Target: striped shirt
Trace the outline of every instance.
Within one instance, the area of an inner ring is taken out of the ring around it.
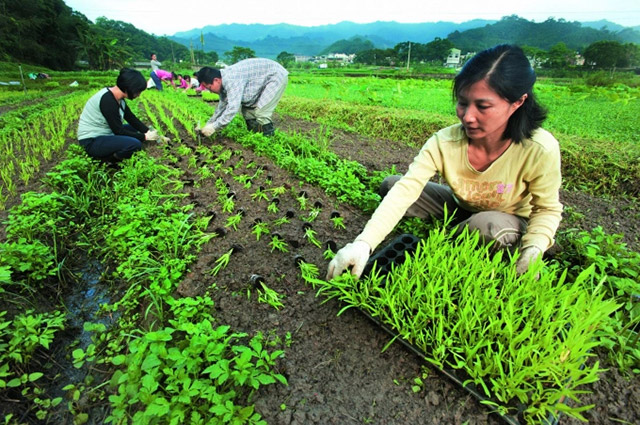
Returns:
[[[213,124],[216,130],[226,126],[243,107],[250,108],[259,108],[269,103],[279,91],[281,87],[287,83],[288,71],[278,63],[269,59],[259,58],[250,58],[220,70],[222,79],[222,86],[220,92],[220,100],[215,112],[207,124]]]

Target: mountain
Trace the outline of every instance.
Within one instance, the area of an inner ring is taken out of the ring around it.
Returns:
[[[473,20],[458,24],[449,22],[405,24],[392,21],[361,24],[345,21],[336,24],[307,27],[288,24],[265,25],[261,24],[228,24],[205,27],[177,33],[169,38],[186,46],[193,44],[194,48],[201,48],[200,36],[203,35],[205,52],[213,50],[222,55],[234,46],[248,47],[254,50],[257,56],[274,58],[282,51],[304,55],[316,55],[336,41],[350,39],[356,36],[370,41],[378,48],[390,48],[399,43],[407,41],[426,43],[437,37],[444,38],[453,31],[463,31],[496,22],[487,20]]]
[[[499,21],[493,24],[471,29],[463,32],[456,31],[448,35],[448,39],[458,48],[467,52],[478,51],[502,43],[510,43],[535,47],[546,50],[560,42],[564,43],[569,49],[580,50],[597,41],[607,40],[640,43],[640,32],[605,21],[598,21],[592,25],[601,25],[599,29],[589,26],[584,26],[579,22],[569,22],[562,19],[556,20],[551,18],[538,24],[513,15],[504,17]]]
[[[640,43],[640,31],[604,20],[581,23],[550,18],[544,22],[536,23],[513,15],[504,17],[498,21],[482,20],[473,20],[462,23],[441,22],[405,24],[392,21],[361,24],[345,21],[336,24],[307,27],[288,24],[229,24],[205,27],[177,33],[169,38],[184,45],[215,52],[221,56],[235,46],[251,48],[260,57],[276,58],[278,54],[284,51],[295,54],[312,56],[324,53],[346,53],[331,50],[347,45],[354,46],[344,41],[359,38],[365,44],[371,43],[375,48],[386,49],[407,41],[426,44],[437,38],[448,39],[463,51],[478,51],[497,44],[510,43],[535,47],[545,50],[562,41],[570,49],[581,50],[595,41],[606,40]],[[202,33],[204,46],[200,43]]]

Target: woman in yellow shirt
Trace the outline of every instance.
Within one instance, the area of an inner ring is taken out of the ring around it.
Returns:
[[[404,176],[391,176],[383,181],[380,191],[384,198],[361,233],[355,239],[340,250],[329,264],[327,281],[352,266],[351,273],[360,276],[371,253],[393,229],[403,216],[443,218],[446,210],[457,224],[479,231],[485,241],[495,241],[495,247],[522,250],[516,266],[518,273],[526,271],[531,263],[552,245],[561,219],[562,206],[558,198],[561,181],[559,144],[554,137],[540,127],[547,114],[536,100],[532,90],[537,76],[520,47],[509,45],[500,45],[481,52],[468,61],[454,80],[453,93],[457,101],[456,110],[460,123],[439,131],[428,140],[415,158]],[[428,181],[438,172],[448,184],[442,185]]]

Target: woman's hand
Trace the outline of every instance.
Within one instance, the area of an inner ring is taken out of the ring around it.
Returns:
[[[338,251],[336,255],[332,260],[329,265],[326,278],[327,281],[343,273],[349,266],[353,266],[350,273],[358,278],[360,277],[369,258],[371,249],[367,242],[358,240],[344,246],[343,248]]]
[[[541,255],[542,251],[539,247],[535,246],[530,246],[523,249],[519,258],[516,263],[516,271],[518,275],[520,275],[526,272],[531,264],[535,262]]]

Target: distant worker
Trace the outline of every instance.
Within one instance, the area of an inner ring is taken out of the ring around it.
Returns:
[[[125,68],[120,71],[115,86],[101,89],[89,99],[85,105],[79,120],[77,135],[79,143],[90,157],[113,163],[129,158],[137,151],[141,150],[143,141],[157,140],[159,136],[157,130],[151,130],[137,118],[127,105],[125,99],[131,100],[137,98],[146,88],[146,81],[142,74],[136,70]],[[123,120],[129,124],[124,125]]]
[[[155,53],[154,52],[151,56],[150,66],[151,66],[152,71],[155,71],[159,69],[162,64],[157,59],[157,57]]]
[[[179,84],[178,84],[177,88],[183,89],[187,90],[186,89],[190,88],[191,84],[190,83],[191,77],[187,75],[181,76],[183,75],[178,75]]]
[[[177,74],[173,72],[168,71],[160,69],[151,71],[151,77],[156,87],[159,91],[163,91],[163,81],[169,83],[175,90],[176,86],[174,80],[178,79],[177,78]]]
[[[414,159],[404,176],[388,176],[381,184],[380,193],[384,198],[362,231],[353,242],[340,249],[329,265],[326,278],[330,280],[352,266],[351,273],[357,277],[361,275],[372,251],[386,238],[403,216],[443,219],[447,211],[453,219],[453,223],[479,233],[483,241],[494,243],[493,248],[510,251],[521,250],[515,267],[517,273],[522,275],[554,242],[554,236],[561,220],[563,207],[559,200],[561,182],[560,151],[558,141],[540,126],[546,117],[546,112],[536,101],[533,91],[536,75],[522,49],[512,45],[500,45],[481,52],[468,61],[454,79],[453,95],[457,101],[456,112],[460,123],[440,130],[428,140]],[[447,185],[438,184],[430,180],[437,172],[446,180]]]
[[[220,100],[214,114],[200,131],[204,136],[209,136],[229,124],[236,114],[241,111],[248,129],[253,132],[260,132],[267,136],[272,136],[274,132],[272,117],[274,111],[286,88],[288,80],[288,71],[278,63],[269,59],[257,58],[243,60],[235,64],[222,69],[204,67],[197,72],[197,80],[209,91],[219,94]]]

